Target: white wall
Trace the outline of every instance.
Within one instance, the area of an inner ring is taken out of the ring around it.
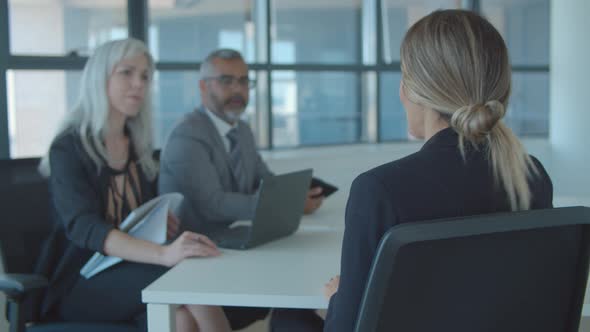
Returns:
[[[585,132],[590,129],[590,57],[590,40],[588,34],[590,30],[590,0],[551,0],[550,65],[550,139],[552,147],[552,163],[550,167],[553,171],[553,177],[558,186],[556,189],[561,192],[573,195],[589,195],[590,191],[590,148],[589,135]]]

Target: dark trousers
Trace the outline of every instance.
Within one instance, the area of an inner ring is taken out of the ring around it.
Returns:
[[[271,316],[270,329],[271,332],[319,332],[323,331],[324,320],[316,314],[314,310],[304,309],[291,309],[275,308]]]
[[[142,331],[147,331],[146,305],[141,302],[141,291],[169,269],[161,266],[128,262],[122,262],[88,279],[80,276],[70,291],[58,303],[57,310],[60,320],[66,321],[89,322],[132,322]],[[273,309],[270,324],[270,332],[305,331],[323,331],[323,320],[311,310],[297,309]],[[233,330],[243,329],[257,321],[265,319],[271,310],[267,308],[245,307],[235,307],[227,306],[223,308]]]
[[[58,302],[57,313],[61,320],[83,322],[131,322],[136,324],[140,330],[147,331],[146,306],[141,300],[141,291],[169,269],[161,266],[128,262],[122,262],[111,267],[88,279],[80,276],[70,291]]]
[[[244,328],[256,322],[256,321],[265,319],[270,312],[270,308],[247,307],[225,306],[224,305],[223,309],[233,331],[234,330],[239,330]]]
[[[272,310],[270,322],[270,332],[321,332],[323,329],[323,319],[316,314],[313,310],[301,309],[287,309],[277,308]],[[259,320],[265,319],[271,309],[267,308],[247,307],[233,307],[227,306],[223,308],[232,329],[233,330],[240,330],[250,325]]]

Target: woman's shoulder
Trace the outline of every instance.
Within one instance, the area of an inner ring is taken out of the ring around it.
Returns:
[[[531,206],[533,208],[548,208],[552,206],[553,196],[553,185],[552,180],[541,162],[534,156],[530,155],[531,160],[535,168],[531,172],[529,180],[529,184],[533,200]]]
[[[85,167],[92,167],[92,162],[89,155],[84,148],[83,144],[78,131],[72,127],[64,130],[57,135],[56,136],[51,144],[49,151],[49,157],[52,168],[56,164],[76,164],[85,165]]]
[[[61,149],[73,149],[77,148],[77,146],[81,145],[81,140],[79,136],[78,131],[73,128],[67,128],[58,134],[57,134],[53,140],[51,144],[50,150]]]
[[[404,188],[408,187],[410,179],[408,178],[407,169],[411,168],[412,162],[408,162],[405,158],[402,158],[377,166],[358,175],[353,181],[351,188],[352,191],[365,193],[361,195],[380,195],[386,193],[387,196],[396,196]]]
[[[375,178],[381,181],[395,180],[398,181],[406,179],[409,175],[411,177],[419,174],[419,170],[428,164],[425,159],[422,151],[419,151],[406,156],[375,167],[363,173],[362,175]]]
[[[546,170],[543,165],[539,159],[532,155],[529,155],[530,158],[535,168],[535,169],[532,170],[532,174],[535,175],[536,173],[537,177],[533,176],[533,178],[535,178],[538,180],[546,182],[551,182],[551,180]]]

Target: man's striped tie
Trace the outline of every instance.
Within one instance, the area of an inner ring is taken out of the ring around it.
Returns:
[[[229,139],[230,145],[230,154],[229,152],[230,165],[234,178],[235,190],[242,193],[248,193],[247,181],[243,163],[242,153],[240,144],[237,136],[238,136],[237,128],[233,128],[225,135]]]

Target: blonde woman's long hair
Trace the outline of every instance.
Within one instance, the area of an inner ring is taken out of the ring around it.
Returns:
[[[81,80],[79,98],[73,109],[66,116],[53,140],[68,130],[74,129],[80,137],[84,149],[99,170],[103,167],[107,159],[107,152],[103,140],[103,135],[108,129],[109,100],[107,94],[107,82],[117,64],[122,60],[144,54],[148,60],[150,69],[150,86],[146,91],[144,102],[136,117],[126,119],[126,127],[130,135],[130,140],[138,159],[138,163],[148,179],[152,180],[157,176],[158,166],[152,157],[153,149],[152,117],[151,102],[151,80],[154,69],[154,61],[144,43],[135,39],[129,38],[107,42],[96,49],[85,65]],[[50,175],[49,156],[49,151],[43,158],[39,167],[40,172],[46,176]]]
[[[528,180],[539,172],[518,139],[502,120],[505,114],[511,90],[511,70],[507,49],[503,39],[497,30],[484,18],[472,12],[461,10],[443,10],[434,12],[415,23],[409,30],[402,43],[401,52],[402,86],[408,99],[415,103],[442,113],[449,121],[449,125],[459,134],[459,147],[461,154],[465,159],[465,144],[469,145],[476,149],[485,149],[494,177],[496,186],[506,191],[512,211],[529,209],[532,197]]]

